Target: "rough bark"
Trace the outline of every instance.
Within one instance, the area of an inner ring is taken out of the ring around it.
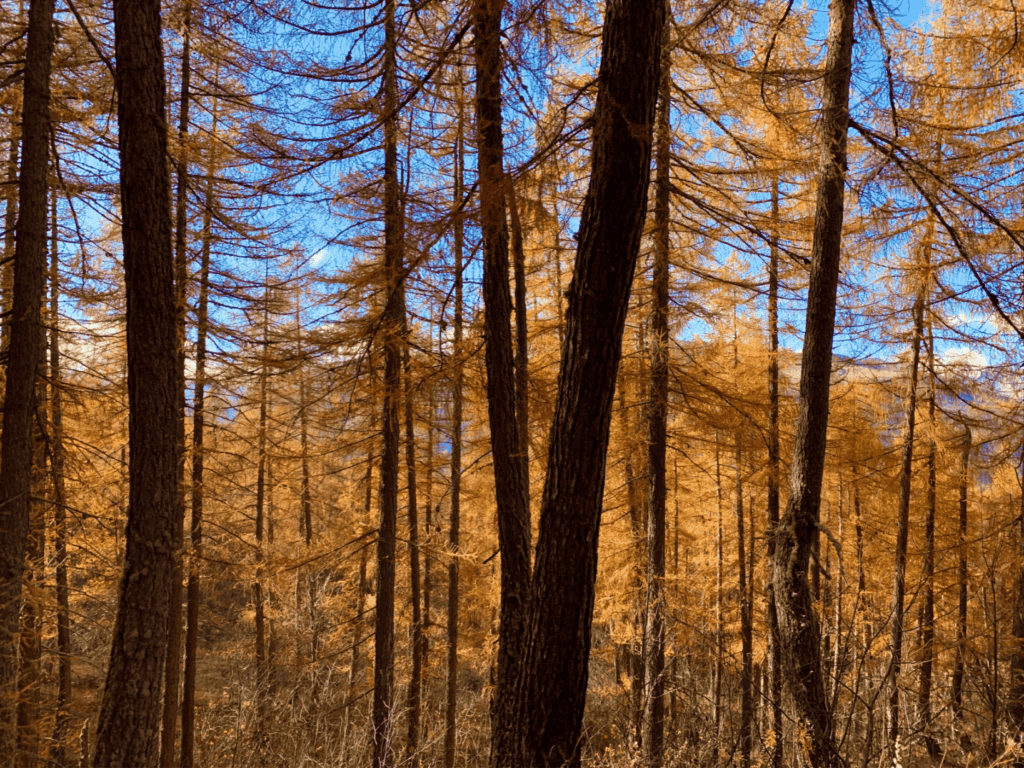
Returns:
[[[668,306],[669,302],[669,197],[671,182],[670,155],[671,62],[670,49],[666,41],[662,44],[657,115],[655,160],[656,168],[654,207],[654,259],[652,279],[651,345],[648,469],[649,479],[647,526],[647,610],[645,634],[644,681],[644,730],[642,740],[643,757],[646,768],[661,768],[664,755],[665,707],[665,567],[666,508],[667,498],[667,424],[668,420],[669,348]]]
[[[420,539],[418,513],[415,431],[413,400],[412,371],[408,323],[406,322],[403,347],[404,415],[406,431],[406,459],[410,572],[410,594],[412,606],[412,666],[408,692],[408,728],[405,749],[406,763],[412,768],[417,768],[419,761],[420,722],[422,717],[422,696],[425,635],[422,614],[422,591],[420,567]]]
[[[396,532],[398,505],[399,441],[399,407],[400,403],[402,330],[404,321],[401,282],[403,259],[403,232],[397,160],[397,96],[395,0],[385,0],[384,96],[384,254],[383,285],[386,304],[381,326],[385,361],[382,430],[383,443],[381,465],[380,519],[377,544],[377,593],[376,597],[374,686],[372,710],[373,768],[384,768],[391,763],[393,726],[396,713],[394,706],[394,621]]]
[[[528,500],[528,481],[521,455],[516,396],[515,366],[510,319],[513,307],[509,290],[509,237],[506,216],[506,185],[503,169],[501,22],[504,0],[475,0],[473,5],[474,57],[476,72],[476,110],[480,219],[483,241],[483,279],[485,362],[487,377],[487,399],[501,561],[497,673],[492,701],[492,761],[514,749],[515,732],[510,691],[522,662],[525,625],[530,593],[531,527]]]
[[[508,185],[509,212],[512,228],[513,275],[515,310],[515,373],[516,395],[516,420],[519,458],[522,465],[522,473],[525,480],[524,492],[526,510],[530,509],[529,464],[529,409],[528,328],[526,308],[526,289],[524,239],[516,195],[510,181]]]
[[[0,755],[13,756],[15,752],[18,637],[23,575],[28,544],[33,453],[33,425],[36,408],[36,377],[45,353],[42,316],[47,258],[47,174],[49,158],[50,113],[50,75],[53,40],[52,30],[53,0],[31,0],[29,11],[23,91],[21,171],[18,186],[19,214],[15,232],[13,284],[10,321],[6,324],[10,329],[0,450]],[[10,219],[14,204],[9,196],[6,210]]]
[[[791,475],[791,497],[775,531],[776,557],[773,564],[772,575],[778,618],[778,639],[784,676],[809,764],[816,768],[837,763],[832,715],[827,702],[819,652],[819,628],[807,579],[811,548],[817,538],[828,423],[831,364],[836,296],[841,251],[854,11],[857,0],[833,0],[830,9],[822,108],[817,193],[795,443]]]
[[[666,13],[665,3],[640,3],[610,0],[606,11],[594,122],[591,178],[581,216],[576,264],[568,295],[568,308],[540,518],[534,586],[525,641],[526,656],[514,688],[516,752],[498,753],[497,765],[523,767],[580,765],[582,719],[587,685],[599,532],[611,411],[627,306],[646,213],[662,36]]]
[[[768,284],[769,288],[768,310],[769,359],[768,364],[769,425],[768,434],[767,513],[766,536],[769,574],[775,563],[775,532],[779,521],[780,505],[780,480],[779,381],[778,279],[779,265],[779,179],[774,178],[771,194],[771,224]],[[772,581],[769,575],[766,585],[767,619],[769,633],[770,655],[769,699],[771,703],[771,737],[768,741],[768,764],[773,768],[780,768],[782,764],[782,683],[780,650],[778,640],[778,616]]]
[[[180,452],[176,382],[182,365],[175,318],[176,299],[171,233],[163,58],[160,37],[160,4],[155,0],[114,0],[123,240],[127,304],[129,432],[129,508],[124,566],[114,630],[114,638],[98,728],[95,767],[155,764],[160,711],[161,675],[166,654],[170,601],[177,544],[176,519]]]

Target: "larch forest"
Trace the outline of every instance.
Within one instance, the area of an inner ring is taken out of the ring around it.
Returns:
[[[0,768],[555,768],[1024,766],[1024,9],[1012,0],[604,0],[6,0],[0,7]]]

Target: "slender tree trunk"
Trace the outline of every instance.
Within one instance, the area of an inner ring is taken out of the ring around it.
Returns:
[[[54,732],[54,747],[50,757],[59,767],[65,763],[67,754],[67,741],[70,734],[70,710],[72,695],[72,657],[67,559],[67,527],[66,518],[67,502],[65,490],[65,462],[62,390],[59,337],[60,314],[59,310],[60,282],[58,242],[57,238],[56,195],[51,200],[51,219],[53,223],[51,246],[50,288],[51,292],[50,322],[51,472],[54,506],[54,552],[57,610],[58,684]]]
[[[385,157],[384,180],[384,285],[386,301],[382,326],[385,366],[383,417],[382,422],[383,444],[381,467],[380,523],[378,527],[374,681],[372,721],[373,737],[373,768],[386,768],[392,761],[392,734],[396,712],[394,706],[394,619],[396,534],[398,503],[399,439],[399,407],[401,383],[402,330],[404,322],[403,292],[401,282],[403,260],[403,228],[397,160],[397,37],[395,21],[395,0],[385,0],[384,99],[384,135]]]
[[[654,261],[652,278],[651,347],[648,468],[649,480],[647,525],[647,600],[644,666],[644,730],[642,743],[645,768],[661,768],[664,752],[665,634],[665,558],[667,479],[666,453],[667,449],[669,328],[668,323],[669,281],[669,195],[671,183],[670,155],[671,63],[670,48],[667,40],[662,42],[657,115],[655,162],[656,166],[654,220]]]
[[[939,745],[931,731],[931,698],[933,679],[935,623],[934,604],[935,558],[935,534],[937,493],[937,455],[935,410],[936,404],[934,342],[931,323],[929,319],[927,348],[929,377],[928,392],[929,444],[926,470],[927,474],[925,534],[922,568],[923,593],[920,622],[921,654],[919,673],[918,714],[924,741],[929,755],[934,761],[940,757]]]
[[[187,626],[185,648],[185,665],[182,710],[181,768],[193,768],[195,761],[195,705],[200,599],[200,576],[202,560],[202,531],[205,496],[204,460],[206,364],[209,323],[209,279],[212,236],[213,179],[215,172],[215,162],[211,156],[204,208],[197,313],[197,332],[193,411],[190,550],[189,560],[190,566],[187,588]],[[212,132],[216,135],[216,121]]]
[[[1022,491],[1019,510],[1019,527],[1017,531],[1017,540],[1016,587],[1014,598],[1012,633],[1014,640],[1011,661],[1011,675],[1008,707],[1012,736],[1019,746],[1024,740],[1024,445],[1022,445],[1022,456],[1019,471],[1019,484]],[[1017,766],[1024,764],[1024,760],[1017,760]]]
[[[906,424],[902,446],[894,569],[890,633],[890,675],[887,708],[887,740],[893,765],[901,762],[904,743],[899,739],[900,711],[900,696],[899,683],[901,674],[904,627],[904,608],[906,565],[909,527],[913,450],[915,435],[920,348],[923,331],[923,318],[927,284],[927,278],[920,290],[913,309],[913,331],[909,390],[906,405]]]
[[[741,706],[739,739],[740,765],[744,768],[749,768],[753,738],[753,686],[752,665],[753,659],[751,618],[747,581],[749,577],[746,566],[746,543],[744,520],[742,465],[742,451],[739,435],[737,435],[735,455],[736,462],[735,475],[737,551],[738,557],[738,591],[740,603],[741,643]]]
[[[777,177],[773,181],[771,193],[771,228],[770,242],[768,318],[769,344],[768,379],[769,411],[767,503],[767,518],[766,533],[769,574],[775,565],[775,533],[779,522],[780,502],[779,368],[778,291],[779,249],[779,181]],[[770,665],[769,696],[772,714],[771,737],[768,742],[770,768],[781,768],[783,739],[781,658],[778,640],[778,616],[772,580],[770,575],[766,584],[767,618],[770,648]]]
[[[190,95],[190,44],[191,2],[186,0],[184,10],[178,140],[175,239],[176,320],[180,353],[183,359],[186,340],[186,316],[188,269],[188,260],[186,236],[188,169],[187,139],[189,122]],[[176,553],[175,572],[172,587],[167,661],[165,671],[163,717],[161,739],[160,768],[172,768],[175,756],[177,719],[179,714],[178,701],[181,658],[182,612],[182,553],[180,545]],[[178,439],[181,447],[179,477],[177,537],[179,542],[183,542],[185,510],[185,420],[186,401],[184,365],[181,367],[178,383]]]
[[[724,560],[723,515],[724,496],[722,484],[720,454],[717,431],[715,437],[715,471],[716,493],[716,592],[715,615],[716,624],[712,706],[713,710],[713,729],[712,762],[717,763],[721,739],[722,717],[722,678],[724,670],[725,620],[724,613]]]
[[[7,164],[5,201],[3,265],[0,269],[0,334],[0,352],[7,353],[10,346],[10,316],[13,305],[14,263],[18,207],[19,185],[19,157],[22,114],[21,105],[17,104],[12,110],[10,121],[11,125],[11,133]],[[23,1],[19,5],[19,24],[23,13]],[[0,380],[5,384],[5,378]],[[23,55],[23,50],[18,52]]]
[[[458,659],[459,578],[459,561],[461,497],[463,397],[463,265],[464,229],[461,207],[463,203],[463,164],[464,160],[462,103],[460,99],[455,150],[454,187],[453,206],[456,210],[453,226],[454,234],[454,330],[453,349],[451,449],[448,583],[447,606],[447,666],[445,718],[444,768],[454,768],[456,750]]]
[[[406,761],[411,768],[417,768],[419,761],[420,722],[422,715],[422,689],[424,646],[425,638],[421,607],[420,540],[418,517],[415,430],[413,400],[412,371],[408,323],[406,323],[405,342],[403,346],[404,368],[404,414],[406,429],[406,460],[407,482],[411,601],[412,605],[412,667],[408,693],[408,706],[409,714],[406,746]]]
[[[516,322],[515,357],[516,409],[516,420],[519,457],[522,465],[522,473],[525,480],[524,491],[526,498],[526,510],[530,509],[529,464],[529,408],[528,329],[526,309],[526,293],[525,260],[522,223],[520,218],[516,195],[511,181],[507,182],[509,210],[512,227],[512,239],[515,312]]]
[[[264,544],[266,523],[265,506],[266,502],[268,453],[267,447],[268,393],[269,367],[269,312],[270,292],[269,283],[265,289],[263,314],[259,390],[259,417],[257,437],[257,475],[255,521],[255,546],[256,572],[252,587],[255,617],[256,701],[256,745],[262,758],[267,748],[266,717],[267,691],[269,680],[269,671],[265,609],[265,600],[263,588],[264,568]]]
[[[521,454],[521,435],[517,413],[515,369],[510,322],[513,307],[509,291],[509,240],[506,216],[506,183],[503,170],[501,23],[504,0],[475,0],[473,4],[477,142],[479,178],[480,222],[483,239],[483,280],[485,357],[488,411],[496,498],[501,571],[497,673],[492,701],[492,763],[499,765],[502,755],[512,754],[517,736],[511,708],[515,700],[509,691],[522,662],[526,615],[530,595],[531,527],[528,500],[528,480]]]
[[[970,450],[972,446],[972,435],[969,427],[964,425],[965,433],[962,442],[959,491],[959,535],[958,544],[959,556],[958,579],[958,618],[956,628],[956,649],[951,684],[951,706],[955,728],[960,729],[963,713],[963,684],[965,668],[967,635],[968,581],[967,541],[968,527],[968,491]]]
[[[852,63],[854,0],[832,0],[824,79],[817,197],[800,382],[799,407],[792,467],[790,500],[775,532],[776,559],[773,564],[773,585],[778,614],[778,639],[784,673],[806,757],[812,768],[823,768],[837,764],[832,713],[827,702],[819,652],[820,634],[807,577],[812,545],[817,539],[828,422],[831,365],[836,296],[841,251],[847,133],[849,118],[849,87]]]
[[[664,3],[632,3],[610,0],[606,10],[593,130],[593,155],[591,177],[581,216],[576,264],[569,291],[568,310],[542,503],[528,631],[513,641],[525,647],[525,660],[515,687],[515,749],[498,754],[497,767],[579,766],[582,721],[587,685],[600,523],[611,412],[627,307],[646,213],[652,143],[666,12]]]
[[[125,277],[127,293],[128,379],[130,464],[129,509],[124,566],[110,662],[99,721],[95,767],[155,764],[160,713],[161,675],[166,658],[171,595],[180,527],[176,527],[179,461],[177,382],[182,364],[175,317],[176,303],[171,233],[163,60],[160,39],[160,4],[154,0],[115,0],[114,7]]]
[[[15,755],[19,614],[29,534],[33,452],[33,426],[36,407],[36,378],[45,350],[42,319],[47,257],[47,174],[49,159],[50,112],[50,73],[53,42],[52,30],[53,0],[32,0],[30,4],[24,72],[22,127],[22,160],[18,191],[20,211],[16,227],[13,282],[10,329],[0,449],[0,611],[0,755]],[[14,205],[8,196],[7,213],[10,219]]]

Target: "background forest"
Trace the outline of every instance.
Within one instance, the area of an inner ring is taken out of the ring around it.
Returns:
[[[498,506],[511,481],[496,466],[495,439],[514,445],[536,540],[575,259],[592,159],[604,4],[556,0],[464,3],[235,0],[166,0],[162,7],[170,199],[184,363],[177,560],[162,698],[160,766],[482,766],[490,761],[503,575]],[[922,6],[856,2],[842,244],[821,508],[808,571],[837,765],[985,765],[1024,762],[1024,415],[1021,405],[1024,12],[1010,0],[929,2]],[[790,492],[818,175],[827,9],[821,3],[670,0],[655,161],[666,219],[657,221],[654,182],[626,317],[608,444],[580,755],[588,766],[793,765],[817,762],[783,689],[771,632],[773,528]],[[129,509],[128,349],[113,15],[105,2],[61,0],[52,11],[46,215],[45,359],[35,376],[30,509],[17,635],[16,745],[0,762],[20,768],[90,765],[114,628]],[[3,150],[3,376],[8,376],[20,173],[28,154],[30,7],[0,4],[0,138]],[[487,128],[497,124],[508,233],[503,292],[515,407],[510,422],[490,406],[485,266]],[[649,701],[652,632],[663,633],[664,750],[642,752]],[[481,111],[482,7],[497,11],[496,121]],[[662,441],[663,521],[652,520],[651,440]]]

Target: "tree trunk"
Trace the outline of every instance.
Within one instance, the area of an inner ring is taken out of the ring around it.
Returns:
[[[254,608],[256,677],[255,686],[255,710],[256,714],[255,735],[255,745],[262,757],[267,749],[266,714],[267,692],[269,680],[269,668],[267,646],[267,635],[263,586],[264,570],[264,544],[266,524],[265,508],[267,484],[267,436],[269,357],[269,312],[270,292],[269,283],[265,288],[263,314],[259,390],[259,415],[257,439],[257,474],[255,520],[255,576],[252,587]]]
[[[824,80],[817,196],[800,382],[799,405],[791,479],[791,497],[775,533],[776,558],[773,564],[773,587],[778,613],[778,638],[782,665],[808,762],[814,768],[837,764],[832,715],[826,697],[819,650],[819,629],[807,577],[811,549],[818,536],[821,489],[827,437],[831,364],[836,296],[841,251],[850,81],[852,62],[854,0],[834,0],[830,6],[828,44]]]
[[[752,664],[753,658],[751,617],[747,581],[749,577],[746,566],[746,548],[747,544],[745,535],[742,472],[742,449],[739,435],[737,435],[735,455],[736,463],[735,471],[736,519],[738,565],[738,592],[740,603],[741,645],[741,708],[739,738],[740,764],[743,768],[749,768],[753,738],[753,689]]]
[[[503,622],[505,640],[525,647],[525,660],[515,684],[514,750],[498,751],[496,765],[529,768],[580,764],[582,719],[587,685],[599,533],[612,402],[629,296],[646,213],[655,108],[659,81],[661,40],[666,14],[665,3],[631,3],[609,0],[606,11],[593,131],[592,173],[581,216],[577,257],[569,299],[545,484],[542,499],[534,585],[526,635],[516,637]]]
[[[450,505],[448,548],[449,552],[447,608],[447,665],[445,719],[444,768],[454,768],[456,748],[458,661],[459,571],[459,554],[461,499],[463,396],[463,262],[464,228],[461,210],[463,203],[463,164],[464,160],[462,103],[460,99],[455,150],[454,187],[454,311],[454,330],[453,349],[454,367],[452,378],[451,470]]]
[[[923,316],[926,291],[926,283],[921,288],[913,309],[913,331],[909,390],[906,406],[906,424],[902,448],[896,538],[890,632],[890,672],[887,708],[887,738],[892,764],[900,763],[902,759],[901,752],[905,744],[899,739],[900,701],[899,681],[901,672],[902,658],[906,564],[909,528],[909,517],[913,452],[916,419],[918,374],[921,339],[923,335]]]
[[[181,768],[193,768],[195,741],[195,692],[196,682],[200,599],[200,574],[202,559],[202,528],[205,498],[204,459],[206,365],[209,316],[210,260],[212,236],[213,179],[215,172],[215,162],[211,157],[205,197],[203,221],[197,314],[197,332],[193,411],[190,552],[189,558],[190,568],[187,587],[187,626],[185,648],[185,669],[182,708]],[[216,136],[216,120],[212,132]]]
[[[506,216],[506,185],[503,169],[501,22],[504,0],[475,0],[473,8],[476,79],[476,117],[479,181],[480,223],[483,239],[483,280],[485,359],[487,375],[487,398],[501,560],[501,576],[497,673],[492,701],[492,761],[514,749],[515,734],[510,689],[522,661],[526,614],[529,602],[531,531],[526,463],[522,460],[516,398],[515,375],[510,319],[513,307],[509,293],[509,240]]]
[[[50,75],[53,40],[52,30],[53,0],[33,0],[30,4],[24,72],[22,127],[22,158],[18,194],[20,210],[15,235],[13,289],[6,381],[0,449],[0,527],[0,755],[15,755],[19,615],[29,529],[33,452],[33,427],[36,408],[36,380],[45,349],[42,318],[47,257],[47,174],[49,159],[50,112]],[[9,196],[7,210],[9,219],[14,207]]]
[[[928,389],[929,445],[926,470],[927,476],[925,534],[922,568],[923,591],[920,622],[921,650],[918,698],[918,715],[925,745],[929,755],[934,761],[940,758],[939,744],[931,732],[931,698],[933,679],[935,622],[934,605],[935,558],[935,531],[937,496],[936,492],[937,478],[937,455],[935,411],[936,406],[934,342],[931,322],[929,319],[927,348],[929,379]]]
[[[0,269],[0,353],[8,352],[10,345],[10,316],[13,305],[14,259],[15,252],[19,188],[19,160],[21,117],[20,103],[16,103],[10,116],[11,133],[7,162],[4,227],[4,240],[3,265]],[[23,11],[23,3],[19,3],[19,24]],[[18,55],[24,55],[24,49],[18,51]],[[0,379],[4,384],[6,379]]]
[[[715,436],[716,527],[716,545],[715,654],[712,685],[713,732],[712,736],[713,742],[711,750],[712,762],[717,764],[721,739],[722,717],[722,678],[724,670],[725,621],[724,612],[724,553],[723,530],[723,513],[724,497],[721,474],[721,467],[718,432]]]
[[[968,582],[967,542],[968,526],[968,491],[970,450],[972,445],[972,435],[969,427],[964,425],[965,432],[962,442],[959,491],[959,538],[958,543],[959,557],[958,580],[958,617],[956,629],[956,649],[951,684],[951,706],[955,728],[960,729],[963,712],[963,683],[965,669],[967,634]]]
[[[56,195],[51,200],[51,217],[53,224],[51,248],[50,288],[51,292],[50,322],[51,472],[54,506],[54,553],[57,611],[58,684],[54,733],[54,747],[50,757],[59,767],[65,763],[67,754],[67,740],[70,734],[70,709],[72,696],[70,618],[67,560],[67,533],[66,518],[67,502],[65,490],[65,462],[62,390],[59,337],[59,304],[60,288],[59,255],[57,246],[56,201]]]
[[[1013,636],[1013,653],[1011,659],[1011,676],[1008,706],[1012,738],[1020,745],[1024,739],[1024,455],[1022,455],[1019,480],[1021,491],[1019,524],[1017,544],[1018,558],[1016,565],[1016,587],[1014,599],[1012,632]],[[1017,760],[1018,765],[1024,764],[1023,760]]]
[[[408,706],[409,714],[407,740],[405,747],[407,764],[412,768],[417,768],[419,761],[418,751],[422,710],[422,685],[425,636],[421,608],[420,539],[418,519],[415,430],[413,400],[412,371],[408,323],[406,321],[404,351],[404,415],[406,427],[406,454],[410,571],[410,583],[412,610],[412,667],[408,692]]]
[[[180,350],[183,360],[186,340],[186,314],[188,271],[188,260],[186,236],[188,170],[187,139],[189,122],[190,92],[190,43],[191,2],[185,0],[183,27],[183,43],[178,133],[178,141],[175,237],[176,320]],[[176,553],[175,572],[172,588],[167,661],[165,667],[163,717],[161,739],[160,768],[170,768],[174,764],[176,740],[181,653],[182,617],[182,553],[180,545]],[[178,435],[180,450],[177,535],[179,542],[183,541],[185,509],[185,437],[186,385],[183,365],[179,371],[178,390]]]
[[[372,717],[373,743],[372,768],[384,768],[391,764],[393,723],[396,712],[394,706],[394,622],[396,531],[398,506],[399,421],[402,333],[405,316],[401,283],[403,260],[403,227],[397,161],[397,84],[395,0],[385,0],[384,99],[383,107],[385,160],[384,175],[384,292],[386,303],[381,327],[385,361],[384,392],[382,427],[383,443],[381,469],[380,523],[378,527],[374,681]]]
[[[154,0],[115,0],[114,8],[125,278],[127,295],[129,429],[129,509],[124,566],[110,662],[99,721],[95,767],[154,764],[160,715],[161,674],[166,656],[171,593],[179,531],[176,527],[179,458],[177,386],[182,362],[177,336],[174,268],[171,239],[164,72],[160,36],[160,4]]]
[[[510,218],[512,225],[512,238],[514,289],[516,326],[515,367],[516,397],[516,420],[519,457],[522,465],[526,510],[530,509],[529,462],[529,406],[528,331],[526,304],[525,257],[523,242],[523,231],[514,188],[510,180],[507,185]]]
[[[771,193],[771,227],[768,283],[769,287],[768,310],[769,350],[768,373],[769,418],[768,441],[767,516],[766,532],[769,577],[765,586],[770,649],[769,697],[772,714],[771,737],[768,742],[770,768],[781,768],[783,739],[781,658],[778,640],[778,619],[774,589],[770,575],[775,563],[775,534],[779,522],[780,502],[779,368],[778,293],[779,247],[779,181],[777,176],[773,181]]]
[[[669,300],[669,197],[671,182],[670,153],[671,61],[669,44],[662,42],[658,101],[654,222],[654,261],[652,278],[651,351],[648,465],[649,483],[647,524],[647,609],[645,634],[644,676],[643,761],[646,768],[661,768],[664,752],[665,632],[665,558],[667,479],[666,453],[667,443],[669,356],[668,306]]]

